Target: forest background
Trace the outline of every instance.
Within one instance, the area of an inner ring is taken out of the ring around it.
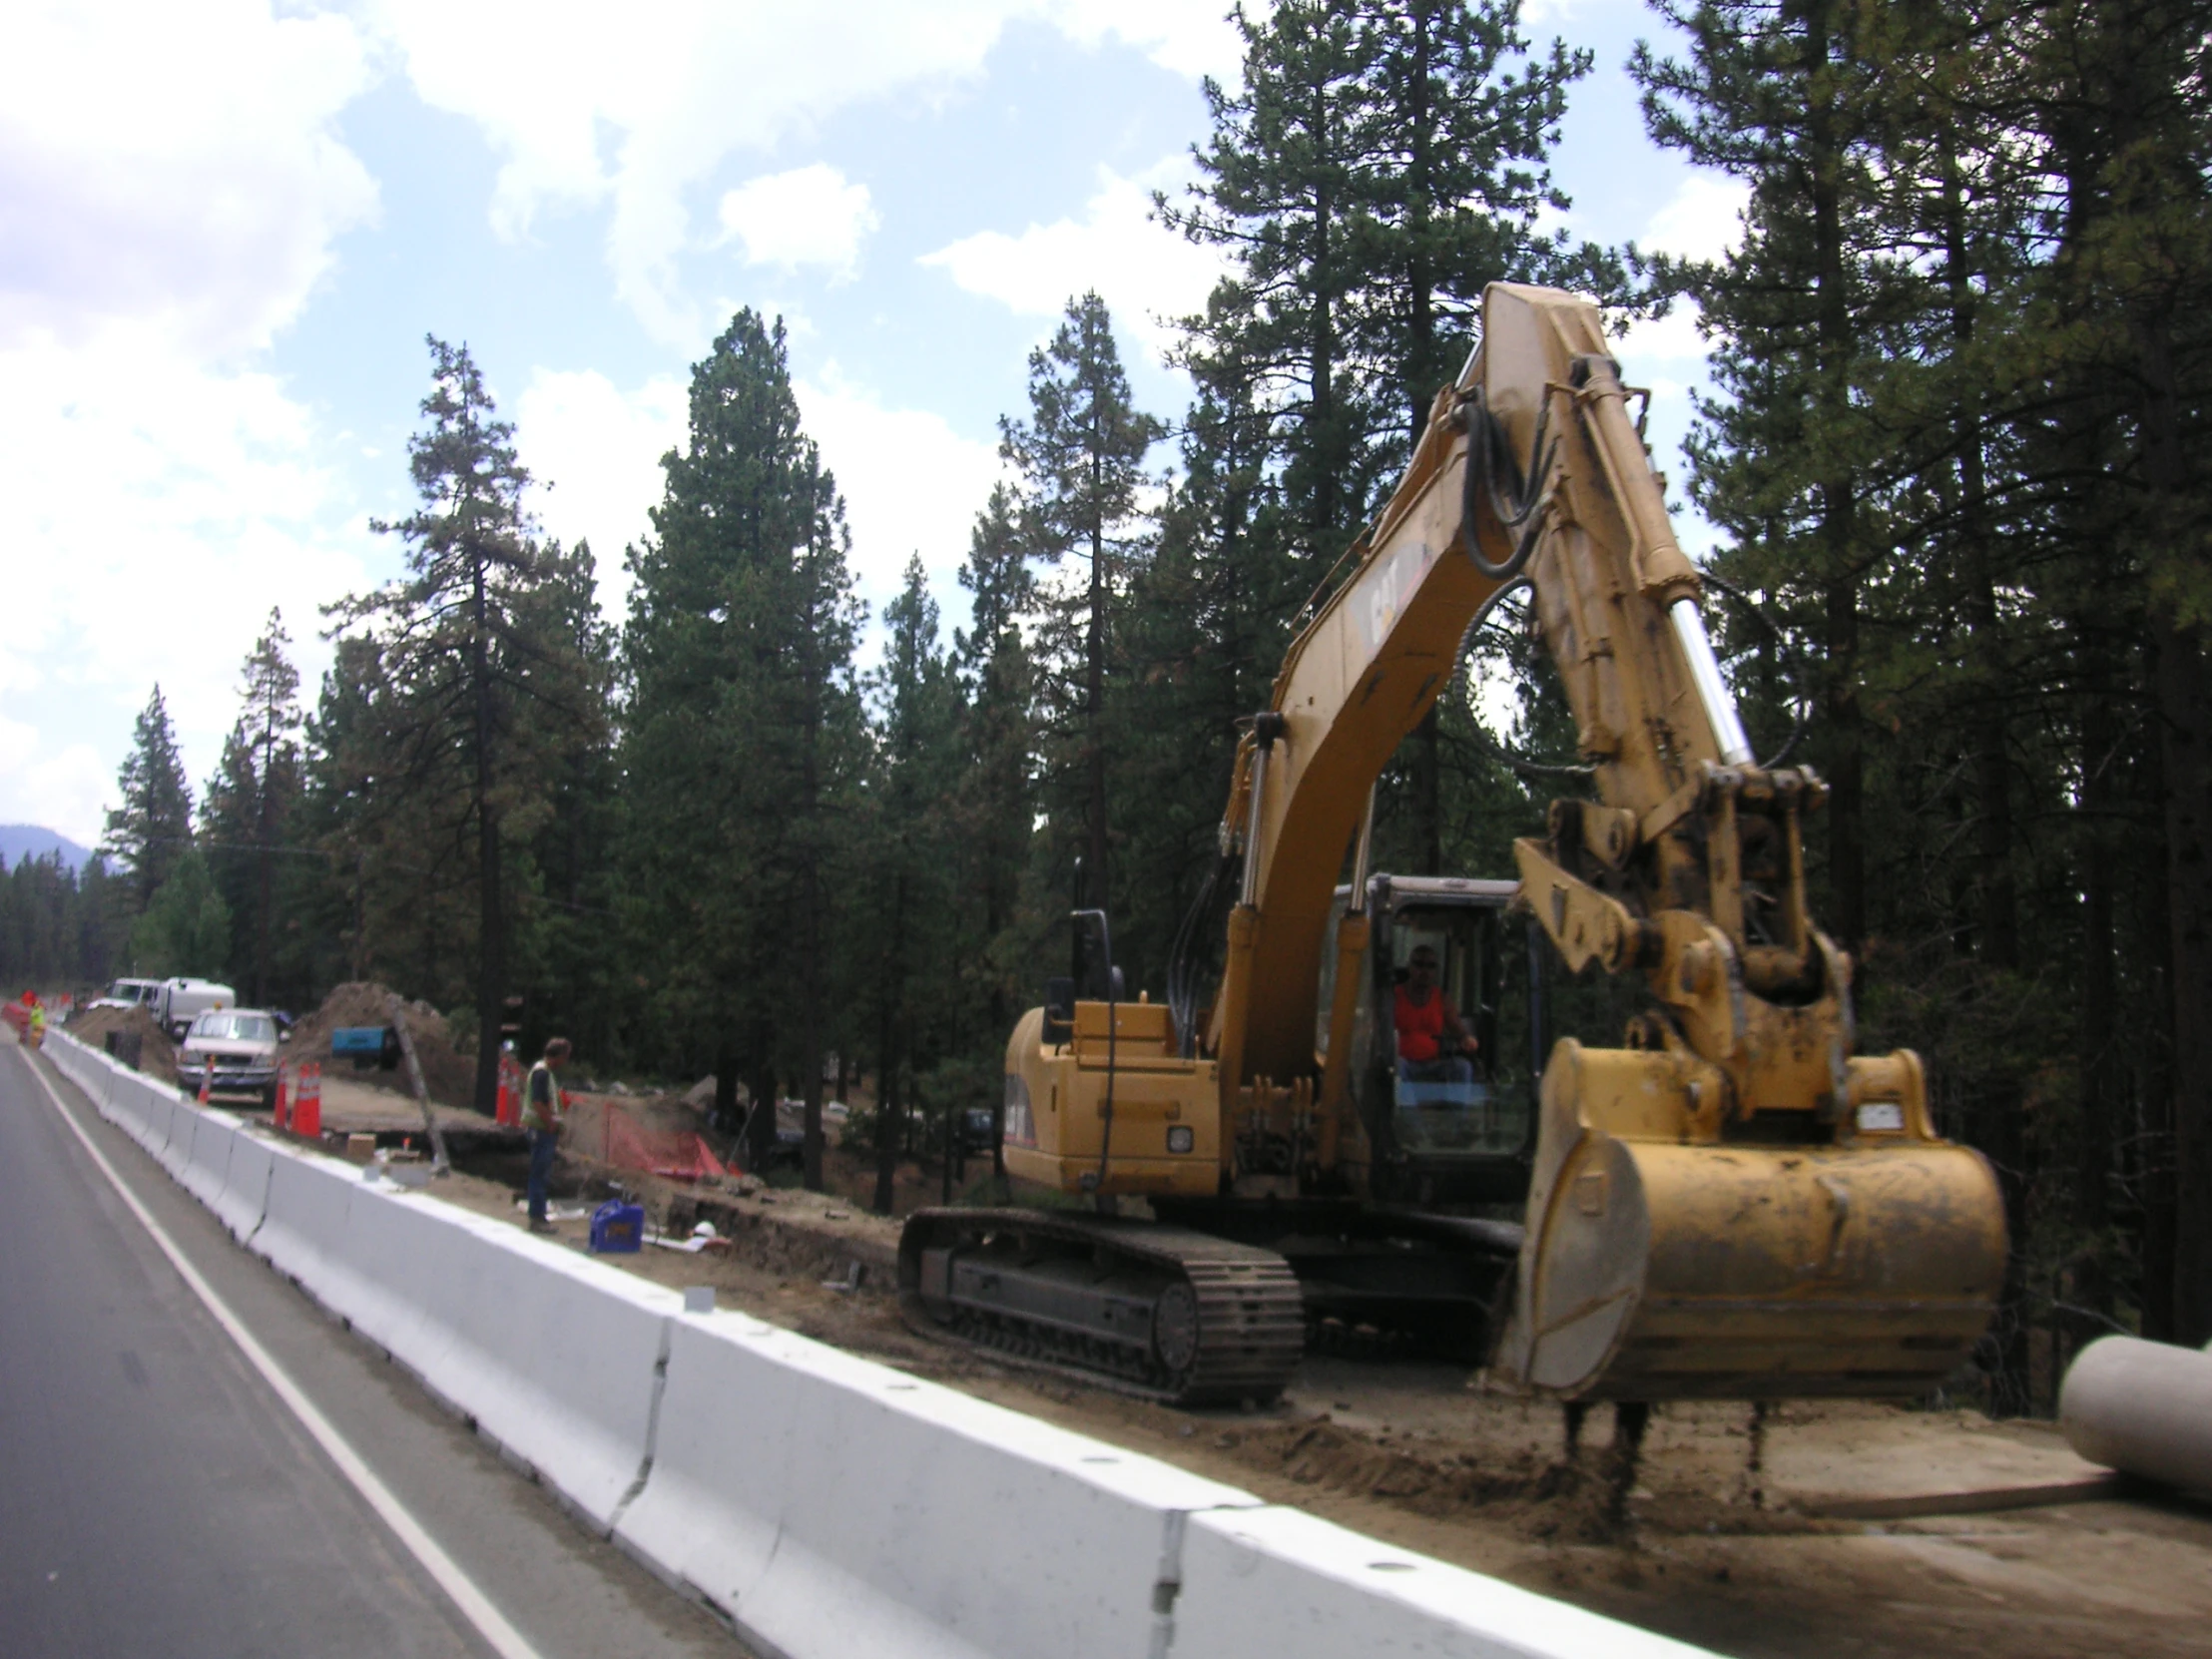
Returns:
[[[2003,1179],[2015,1248],[2005,1316],[1982,1357],[1994,1404],[2025,1406],[2035,1330],[2212,1339],[2212,585],[2204,424],[2212,409],[2209,5],[2144,3],[1657,4],[1683,46],[1633,63],[1653,139],[1749,187],[1741,246],[1714,264],[1570,242],[1545,167],[1588,59],[1527,38],[1497,0],[1295,0],[1246,19],[1242,85],[1214,87],[1196,187],[1156,204],[1162,220],[1225,257],[1229,273],[1174,349],[1197,394],[1185,410],[1135,408],[1104,302],[1076,293],[1002,428],[1009,479],[978,505],[958,617],[942,618],[918,564],[882,616],[883,660],[864,670],[842,500],[800,420],[780,321],[742,309],[693,371],[688,419],[619,619],[597,609],[594,549],[544,538],[523,506],[527,474],[466,347],[431,340],[431,388],[409,456],[420,508],[394,523],[408,575],[293,626],[336,630],[334,666],[304,698],[277,615],[244,666],[241,715],[214,776],[192,789],[158,687],[141,718],[103,853],[83,874],[31,859],[0,879],[0,975],[57,984],[174,970],[228,974],[254,1002],[308,1007],[336,980],[374,977],[449,1008],[477,1044],[482,1094],[510,1006],[529,1045],[559,1028],[594,1067],[803,1097],[818,1180],[822,1100],[857,1067],[877,1080],[889,1136],[948,1106],[994,1105],[1004,1034],[1065,955],[1075,901],[1104,904],[1130,985],[1160,989],[1177,926],[1209,872],[1238,721],[1261,708],[1300,611],[1388,493],[1428,399],[1465,357],[1485,282],[1537,279],[1596,293],[1618,318],[1694,301],[1716,365],[1677,489],[1720,533],[1711,566],[1778,620],[1791,651],[1728,609],[1731,672],[1759,738],[1812,714],[1803,752],[1834,790],[1814,850],[1818,915],[1859,961],[1859,1046],[1923,1051],[1944,1129],[1987,1152]],[[1484,724],[1541,754],[1558,730],[1539,674],[1515,697],[1451,695],[1407,741],[1378,792],[1379,868],[1500,874],[1549,798],[1491,760]]]

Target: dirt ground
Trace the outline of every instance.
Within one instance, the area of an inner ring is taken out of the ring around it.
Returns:
[[[149,1011],[142,1007],[86,1009],[67,1025],[68,1035],[96,1049],[104,1048],[107,1033],[118,1030],[139,1032],[141,1040],[140,1070],[174,1084],[177,1076],[175,1047]]]
[[[332,1031],[340,1027],[383,1026],[390,1024],[390,988],[373,982],[345,982],[335,987],[314,1012],[297,1021],[285,1053],[293,1063],[318,1059],[331,1072],[329,1045]],[[402,1003],[404,1019],[424,1075],[426,1090],[433,1102],[464,1109],[472,1097],[475,1075],[475,1057],[456,1051],[445,1017],[424,1001]],[[390,1072],[370,1071],[354,1074],[354,1081],[405,1095],[408,1085],[403,1067]]]
[[[1853,1502],[2061,1484],[2102,1475],[2073,1456],[2049,1425],[1870,1403],[1793,1404],[1770,1411],[1756,1470],[1748,1407],[1699,1404],[1657,1408],[1622,1525],[1609,1518],[1610,1417],[1594,1410],[1577,1455],[1569,1457],[1558,1407],[1486,1394],[1456,1366],[1309,1357],[1282,1402],[1259,1411],[1169,1409],[951,1349],[907,1329],[890,1294],[896,1230],[839,1195],[720,1189],[705,1195],[616,1173],[656,1218],[685,1232],[702,1196],[725,1218],[725,1242],[694,1255],[658,1248],[605,1260],[663,1285],[714,1285],[720,1302],[897,1368],[1311,1511],[1388,1541],[1746,1659],[1841,1659],[1883,1655],[2073,1656],[2202,1654],[2212,1647],[2212,1509],[2146,1492],[1978,1513],[1864,1520],[1833,1515]],[[444,1200],[521,1225],[519,1165],[492,1178],[462,1172],[428,1189]],[[582,1250],[605,1172],[567,1161],[556,1223],[563,1240]]]

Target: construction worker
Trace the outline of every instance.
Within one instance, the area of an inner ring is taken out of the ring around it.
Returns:
[[[557,1074],[570,1057],[571,1045],[567,1038],[555,1037],[548,1040],[541,1059],[534,1064],[528,1076],[522,1110],[522,1123],[529,1139],[530,1157],[527,1197],[529,1228],[536,1233],[554,1233],[547,1214],[548,1186],[558,1146],[565,1099],[557,1084]]]
[[[42,1001],[32,991],[26,991],[24,997],[29,1009],[25,1041],[35,1050],[42,1047],[47,1021],[46,1011]]]

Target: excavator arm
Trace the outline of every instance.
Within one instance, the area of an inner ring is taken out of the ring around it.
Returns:
[[[1570,968],[1641,975],[1654,1003],[1616,1051],[1560,1041],[1546,1066],[1525,1239],[1491,1373],[1505,1382],[1588,1399],[1914,1392],[1960,1364],[1992,1312],[2005,1252],[2001,1204],[1983,1159],[1935,1135],[1916,1055],[1853,1055],[1849,958],[1813,924],[1806,896],[1802,826],[1827,793],[1812,770],[1759,767],[1706,639],[1699,574],[1679,548],[1595,305],[1559,290],[1496,283],[1484,295],[1482,341],[1457,383],[1440,392],[1399,489],[1354,553],[1358,564],[1299,637],[1239,754],[1222,838],[1244,861],[1209,1031],[1224,1148],[1253,1114],[1312,1114],[1324,1162],[1352,1155],[1360,1140],[1339,1043],[1313,1078],[1320,953],[1336,950],[1340,1000],[1357,995],[1368,918],[1334,902],[1348,846],[1364,883],[1373,784],[1450,681],[1468,628],[1505,586],[1526,581],[1590,771],[1590,797],[1553,802],[1545,834],[1515,843],[1522,898]]]

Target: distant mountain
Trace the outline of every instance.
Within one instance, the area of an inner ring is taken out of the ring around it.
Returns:
[[[46,858],[58,853],[63,863],[73,870],[80,870],[92,855],[88,849],[70,839],[42,827],[22,825],[0,825],[0,857],[10,870],[27,857]]]

